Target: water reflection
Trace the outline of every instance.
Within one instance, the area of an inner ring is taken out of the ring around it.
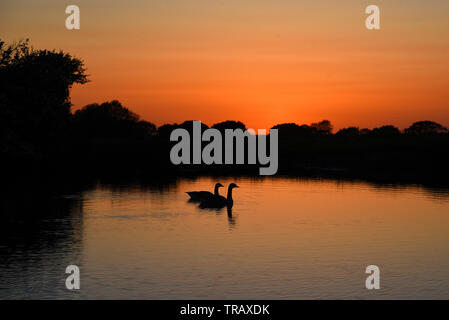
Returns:
[[[232,230],[236,225],[236,219],[233,215],[232,211],[232,207],[227,207],[227,212],[229,228]]]
[[[83,250],[82,236],[83,232],[83,213],[81,203],[77,200],[44,196],[38,190],[37,195],[22,193],[20,197],[10,194],[2,202],[2,209],[0,229],[0,298],[23,298],[27,299],[53,297],[63,294],[64,281],[63,276],[65,268],[74,261],[79,261]]]
[[[443,188],[408,185],[383,185],[352,181],[332,181],[316,179],[270,178],[220,178],[222,184],[236,180],[240,187],[233,208],[201,209],[189,202],[185,190],[211,190],[217,178],[181,179],[167,183],[156,181],[129,183],[122,181],[103,182],[78,192],[51,195],[35,185],[19,192],[12,190],[1,200],[0,249],[0,298],[139,298],[146,299],[169,298],[287,298],[449,298],[449,191]],[[364,266],[375,263],[381,267],[383,290],[375,295],[363,289]],[[65,266],[75,264],[81,268],[82,289],[78,293],[65,290]]]
[[[190,197],[186,202],[192,205],[199,206],[197,207],[200,213],[201,212],[214,213],[218,216],[222,215],[225,210],[227,213],[229,229],[231,230],[236,227],[236,218],[233,214],[233,206],[227,206],[218,208],[214,208],[202,207],[199,205],[199,201],[193,200]]]

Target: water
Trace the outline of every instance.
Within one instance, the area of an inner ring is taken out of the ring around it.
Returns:
[[[164,186],[120,185],[99,185],[79,193],[62,195],[47,201],[29,204],[33,209],[28,212],[4,214],[0,238],[0,298],[71,299],[312,299],[320,298],[343,299],[366,299],[449,298],[449,192],[427,190],[417,186],[376,186],[360,182],[344,182],[281,178],[220,180],[224,185],[234,181],[241,187],[234,190],[235,205],[232,212],[200,209],[187,201],[186,191],[212,189],[217,179],[202,178],[197,180],[182,179]],[[81,288],[78,292],[65,289],[65,268],[72,264],[79,265],[81,272]],[[365,267],[372,264],[379,266],[381,271],[381,290],[365,289]],[[27,203],[27,199],[16,200]]]

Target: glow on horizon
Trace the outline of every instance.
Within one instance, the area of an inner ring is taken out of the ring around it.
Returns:
[[[440,0],[423,2],[415,0],[380,1],[320,0],[312,2],[285,0],[279,1],[229,0],[224,2],[200,0],[147,1],[135,0],[124,3],[120,1],[71,1],[81,8],[81,31],[65,30],[65,4],[55,0],[31,1],[2,1],[0,13],[0,26],[3,38],[8,41],[29,38],[35,47],[63,49],[85,60],[92,81],[86,85],[74,87],[71,94],[75,109],[90,103],[116,99],[145,119],[158,125],[196,119],[210,125],[223,120],[239,120],[253,128],[269,128],[275,124],[288,122],[307,123],[329,118],[337,128],[354,125],[362,128],[390,124],[405,127],[418,120],[433,120],[449,126],[449,21],[445,15],[449,10],[449,2]],[[381,9],[381,31],[369,31],[364,26],[364,7],[377,2]]]

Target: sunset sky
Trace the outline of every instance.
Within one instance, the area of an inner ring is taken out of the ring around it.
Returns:
[[[35,48],[62,49],[84,60],[92,82],[75,86],[71,93],[75,110],[89,103],[116,99],[145,119],[158,125],[195,119],[211,124],[226,120],[239,120],[253,128],[268,128],[275,124],[287,122],[308,123],[329,118],[337,128],[348,126],[373,127],[385,124],[393,124],[402,128],[418,120],[433,120],[449,127],[449,0],[372,0],[368,1],[350,0],[256,0],[95,0],[71,1],[49,0],[2,0],[0,6],[0,37],[8,42],[29,37]],[[65,28],[65,7],[71,4],[79,5],[81,12],[81,30],[70,31]],[[365,7],[371,4],[379,5],[381,12],[381,30],[375,31],[365,29]]]

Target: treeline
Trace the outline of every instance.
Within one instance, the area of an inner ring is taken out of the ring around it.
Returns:
[[[192,129],[192,121],[186,121],[180,124],[167,124],[157,127],[152,123],[144,120],[117,101],[90,104],[72,114],[69,92],[72,85],[89,82],[83,61],[61,51],[35,50],[26,41],[10,44],[0,41],[0,154],[5,164],[2,168],[3,174],[12,176],[40,173],[69,176],[69,178],[154,175],[168,176],[183,174],[256,174],[258,166],[227,165],[205,166],[173,166],[170,162],[169,155],[172,144],[169,140],[170,133],[176,128]],[[438,123],[430,121],[419,121],[402,131],[390,124],[372,129],[349,127],[334,132],[331,122],[324,120],[310,125],[293,123],[279,124],[271,128],[279,130],[279,174],[300,175],[336,175],[346,177],[355,177],[448,182],[449,138],[448,130]],[[221,131],[228,129],[247,129],[244,123],[237,121],[225,121],[210,126]],[[203,123],[203,130],[209,127]]]

